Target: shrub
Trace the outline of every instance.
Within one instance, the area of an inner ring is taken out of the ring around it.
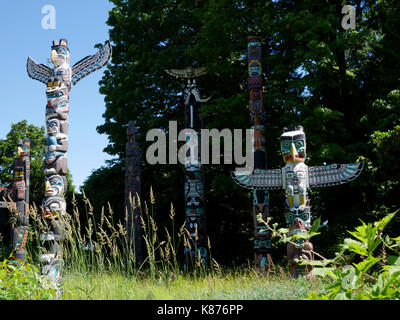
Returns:
[[[38,269],[34,266],[28,263],[17,263],[14,261],[5,260],[0,263],[0,300],[51,300],[55,295],[55,291],[47,279],[40,275]]]

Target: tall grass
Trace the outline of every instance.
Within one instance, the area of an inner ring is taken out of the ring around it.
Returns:
[[[127,229],[128,215],[127,210],[123,221],[114,221],[114,213],[110,205],[102,209],[99,215],[95,215],[90,201],[83,192],[84,213],[79,212],[77,200],[73,197],[71,213],[61,217],[65,230],[64,251],[65,271],[83,274],[91,273],[102,274],[107,273],[122,274],[126,276],[141,274],[147,278],[158,281],[160,277],[167,282],[171,278],[183,274],[183,267],[177,254],[183,247],[190,245],[189,234],[183,225],[176,229],[175,212],[172,204],[168,215],[171,221],[170,226],[161,229],[157,223],[154,210],[155,200],[152,190],[150,190],[150,205],[136,196],[130,199],[131,212],[138,210],[140,214],[140,220],[142,231],[143,248],[145,253],[143,262],[135,260],[134,228]],[[31,217],[29,243],[28,248],[31,257],[38,256],[44,249],[39,240],[39,235],[49,229],[49,224],[44,221],[37,207],[32,206],[30,212]],[[192,261],[193,269],[190,276],[198,277],[206,274],[206,270],[200,260]]]
[[[128,215],[127,210],[123,221],[113,219],[115,215],[109,203],[97,216],[93,211],[90,201],[83,192],[83,212],[79,212],[77,200],[73,198],[70,213],[60,218],[65,226],[65,238],[63,245],[65,266],[64,273],[64,299],[273,299],[300,299],[305,297],[310,289],[315,288],[315,284],[299,279],[289,279],[286,271],[279,267],[275,268],[276,273],[260,273],[251,266],[231,268],[222,268],[211,255],[211,246],[208,240],[209,266],[207,270],[200,259],[190,261],[191,271],[185,273],[182,260],[184,248],[191,245],[190,236],[186,229],[175,221],[175,210],[172,204],[169,212],[165,213],[170,219],[170,226],[161,228],[157,223],[157,219],[154,209],[156,201],[151,189],[149,204],[137,197],[130,198],[131,212],[139,210],[144,252],[144,258],[141,263],[135,259],[134,228],[127,229]],[[49,229],[49,223],[42,218],[42,214],[34,204],[30,209],[31,217],[27,259],[38,266],[37,258],[45,250],[39,239],[40,234]]]
[[[303,278],[291,279],[285,274],[278,274],[270,275],[258,272],[253,268],[242,268],[230,269],[222,267],[220,275],[212,272],[207,275],[195,277],[181,274],[164,281],[161,277],[157,280],[138,274],[128,277],[117,273],[95,274],[91,273],[87,274],[66,273],[64,299],[85,300],[97,299],[115,300],[210,300],[297,300],[305,298],[309,292],[317,287],[316,283],[307,280]]]

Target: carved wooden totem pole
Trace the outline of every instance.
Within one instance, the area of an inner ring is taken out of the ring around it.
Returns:
[[[276,189],[284,189],[286,194],[285,209],[285,215],[287,224],[290,236],[305,230],[309,230],[311,226],[311,220],[310,203],[307,192],[308,188],[334,185],[346,183],[355,179],[361,172],[363,167],[363,163],[343,164],[336,164],[321,166],[315,166],[309,167],[305,164],[306,156],[306,137],[302,126],[295,126],[297,127],[284,128],[284,133],[280,136],[281,144],[281,150],[283,159],[286,164],[282,169],[273,169],[265,170],[255,169],[253,173],[249,175],[239,174],[232,173],[234,180],[240,185],[253,190]],[[314,246],[308,241],[300,240],[296,240],[294,244],[287,244],[287,254],[289,266],[289,270],[292,277],[296,277],[301,274],[309,274],[312,268],[305,269],[303,266],[296,264],[300,257],[305,260],[312,260],[313,256],[312,251]]]
[[[24,261],[26,254],[26,241],[28,236],[29,222],[29,207],[30,163],[30,143],[29,139],[21,140],[18,141],[18,156],[13,163],[13,183],[11,189],[5,188],[0,188],[0,231],[3,243],[11,246],[12,254],[11,260],[18,265],[22,261]]]
[[[204,186],[204,176],[200,159],[201,150],[200,131],[203,127],[203,122],[200,111],[200,104],[210,99],[201,99],[200,94],[196,86],[196,78],[206,73],[204,68],[189,68],[182,70],[173,69],[166,71],[170,74],[177,77],[188,79],[187,87],[185,91],[185,127],[193,130],[197,133],[194,137],[188,133],[186,140],[197,139],[197,156],[192,154],[189,159],[185,164],[185,185],[184,190],[185,212],[185,227],[190,236],[185,247],[185,256],[186,260],[185,269],[188,269],[189,265],[196,262],[200,259],[205,267],[207,264],[207,248],[208,244],[207,239],[205,209]]]
[[[127,129],[126,157],[125,164],[125,205],[127,216],[126,227],[128,234],[127,241],[128,239],[128,248],[131,248],[133,239],[133,245],[135,254],[135,258],[138,263],[143,262],[142,233],[140,215],[140,211],[138,207],[133,208],[131,204],[138,203],[137,198],[141,196],[141,169],[140,164],[141,152],[137,140],[137,129],[135,126],[134,121],[129,121]]]
[[[8,227],[9,225],[9,212],[7,203],[9,195],[8,192],[8,188],[2,187],[0,187],[0,235],[1,241],[4,247],[8,246],[9,244],[10,231]]]
[[[63,261],[62,244],[64,237],[64,227],[62,218],[66,213],[66,202],[64,198],[67,186],[66,175],[68,171],[68,166],[66,153],[68,149],[68,135],[69,93],[73,85],[91,73],[107,64],[111,56],[111,45],[107,44],[94,55],[85,57],[70,68],[70,53],[66,38],[59,41],[53,41],[51,49],[51,60],[53,68],[37,63],[32,59],[28,57],[27,66],[27,72],[30,77],[47,85],[46,93],[47,101],[45,116],[47,129],[44,164],[45,180],[46,185],[43,203],[44,218],[48,221],[48,232],[42,233],[40,237],[46,252],[40,256],[40,260],[43,265],[42,273],[49,276],[59,289],[56,293],[61,294]]]
[[[11,247],[13,251],[13,259],[17,261],[20,260],[24,260],[26,255],[26,241],[28,236],[29,222],[29,197],[30,175],[30,142],[28,138],[23,141],[19,139],[18,146],[18,157],[13,164],[13,175],[12,198],[15,205],[15,212],[16,216],[11,221]]]
[[[254,159],[254,169],[257,170],[266,168],[267,163],[266,159],[265,136],[265,113],[263,105],[262,87],[263,83],[262,66],[262,58],[261,41],[258,37],[250,36],[248,39],[248,87],[250,94],[249,108],[251,127],[254,131],[254,143],[253,147]],[[254,256],[255,264],[258,269],[264,269],[267,265],[271,249],[270,234],[257,220],[257,215],[260,213],[265,221],[269,215],[268,191],[265,188],[253,189],[253,215],[254,237]]]

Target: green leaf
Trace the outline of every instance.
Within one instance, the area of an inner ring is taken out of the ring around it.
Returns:
[[[324,266],[324,267],[330,264],[336,260],[332,259],[326,259],[324,260],[300,260],[302,261],[298,264],[304,265],[317,266]]]
[[[390,239],[397,242],[400,242],[400,235],[399,237],[393,238]]]
[[[287,234],[289,231],[289,229],[287,228],[281,228],[277,230],[278,233],[283,234]]]
[[[399,283],[400,267],[398,266],[384,266],[385,272],[379,275],[377,282],[375,283],[370,292],[370,295],[375,299],[382,299],[391,297],[397,293],[399,293],[399,285],[397,284],[392,285],[393,282],[397,280]]]
[[[358,280],[359,280],[357,275],[353,272],[351,272],[342,278],[342,287],[347,290],[352,289],[350,290],[356,289],[356,287]]]
[[[362,223],[362,225],[357,227],[356,227],[355,231],[346,231],[350,234],[355,238],[361,241],[362,242],[367,242],[368,238],[367,237],[367,231],[366,233],[367,226],[364,222],[360,220]]]
[[[356,269],[362,273],[364,273],[367,271],[374,265],[382,259],[380,258],[378,258],[370,256],[363,261],[359,263],[355,264],[353,264],[356,268]]]
[[[340,292],[335,296],[335,300],[351,300],[352,298],[350,294],[345,292]]]
[[[391,266],[385,265],[387,266],[383,266],[383,268],[388,274],[393,275],[391,274],[396,274],[400,272],[400,265],[389,265]]]
[[[319,276],[325,278],[325,277],[329,277],[335,280],[336,280],[339,278],[334,274],[333,270],[334,272],[336,268],[332,267],[328,267],[326,268],[313,268],[312,270],[312,274],[315,276]]]
[[[355,240],[350,238],[346,238],[345,240],[344,238],[344,243],[343,247],[348,250],[352,252],[354,252],[363,256],[368,256],[368,251],[366,247],[365,243],[358,241]]]
[[[400,257],[398,256],[388,256],[387,259],[387,263],[390,265],[395,265],[400,266]]]
[[[309,232],[311,233],[309,234],[315,233],[320,234],[316,232],[318,231],[320,225],[321,219],[320,217],[314,221]]]
[[[380,231],[382,231],[385,227],[393,218],[397,213],[399,210],[396,211],[386,216],[380,220],[374,223],[374,226]]]
[[[307,240],[313,237],[314,236],[321,234],[317,232],[313,232],[303,231],[292,236],[293,239],[303,239]]]

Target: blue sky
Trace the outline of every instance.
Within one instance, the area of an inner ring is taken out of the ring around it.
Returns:
[[[106,0],[4,0],[0,0],[0,68],[1,72],[0,81],[0,139],[5,139],[11,124],[24,120],[37,126],[45,126],[45,108],[46,102],[45,85],[28,77],[26,70],[26,62],[29,55],[38,63],[48,64],[50,56],[50,47],[53,40],[64,38],[68,39],[71,56],[71,66],[86,56],[96,53],[95,44],[105,42],[108,38],[108,32],[109,28],[106,24],[109,10],[113,8],[113,4]],[[70,171],[75,185],[79,187],[90,173],[94,169],[101,167],[110,156],[102,152],[108,142],[107,137],[97,133],[96,127],[104,122],[102,116],[105,110],[104,96],[99,93],[99,83],[106,67],[91,74],[79,82],[70,92],[69,135],[69,148],[67,153]],[[42,21],[46,14],[42,14],[42,8],[46,5],[52,5],[56,10],[56,29],[42,29]]]

